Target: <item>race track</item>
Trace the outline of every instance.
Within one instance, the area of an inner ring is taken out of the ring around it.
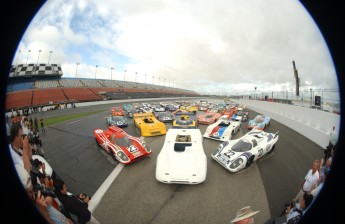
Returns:
[[[193,223],[229,223],[239,208],[249,205],[255,210],[261,210],[255,217],[255,223],[263,223],[272,216],[280,215],[284,204],[290,201],[297,193],[297,188],[312,165],[314,160],[322,158],[323,154],[322,148],[298,133],[274,120],[271,120],[271,125],[265,130],[273,133],[279,130],[279,138],[274,152],[257,161],[248,168],[237,173],[230,173],[211,158],[210,154],[216,149],[220,142],[209,139],[204,139],[204,147],[208,160],[206,182],[196,185],[189,185],[165,184],[158,182],[155,178],[155,166],[157,156],[163,144],[165,136],[151,137],[144,138],[154,152],[148,157],[129,165],[125,165],[105,194],[93,214],[102,223]],[[118,164],[112,157],[97,145],[93,136],[93,128],[107,128],[104,117],[110,113],[111,105],[92,106],[66,109],[48,112],[44,112],[43,117],[51,117],[64,114],[79,113],[83,111],[105,110],[96,114],[62,123],[46,128],[46,133],[41,135],[47,160],[61,178],[65,181],[69,191],[76,194],[82,192],[92,196],[112,172]],[[123,129],[133,136],[140,136],[131,120],[129,126]],[[247,122],[242,122],[241,129],[233,138],[238,138],[247,132],[246,126]],[[203,134],[208,126],[199,124],[199,128]],[[257,113],[252,110],[249,115],[251,120]],[[167,128],[172,127],[168,123]]]

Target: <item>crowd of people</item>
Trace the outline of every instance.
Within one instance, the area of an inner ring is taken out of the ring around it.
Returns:
[[[12,159],[19,178],[28,196],[42,216],[48,223],[55,224],[70,224],[99,223],[88,209],[88,204],[92,197],[85,194],[73,194],[67,190],[67,187],[63,180],[54,172],[48,174],[46,171],[46,164],[39,158],[43,158],[44,154],[39,154],[35,145],[43,146],[37,130],[40,130],[40,133],[45,133],[43,119],[41,119],[41,128],[38,127],[38,119],[36,118],[33,120],[24,116],[16,116],[11,123],[7,122],[9,148]],[[39,156],[34,157],[35,154]]]
[[[328,146],[324,150],[325,157],[320,159],[316,159],[313,163],[312,168],[308,171],[306,175],[297,189],[297,194],[295,198],[289,203],[285,205],[285,209],[279,217],[273,217],[266,221],[265,224],[297,224],[301,218],[312,204],[322,188],[329,174],[331,167],[338,140],[338,135],[336,131],[334,125],[332,131],[330,134],[330,140]],[[247,206],[237,211],[235,219],[231,220],[231,223],[238,224],[254,224],[254,215],[260,211],[253,212],[250,207],[251,206]]]

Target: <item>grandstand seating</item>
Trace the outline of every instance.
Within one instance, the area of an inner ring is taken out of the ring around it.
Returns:
[[[48,89],[36,89],[32,91],[34,91],[32,105],[45,105],[53,103],[51,102],[55,103],[68,102],[68,98],[65,96],[61,88],[50,88]]]
[[[30,107],[32,104],[33,91],[31,88],[30,90],[26,90],[13,92],[7,94],[6,99],[6,110],[9,111],[12,109],[17,109],[19,104],[21,108],[22,107]]]
[[[65,93],[69,100],[77,102],[93,101],[102,100],[103,98],[103,97],[89,89],[90,88],[63,88],[64,93]]]
[[[80,102],[101,100],[105,97],[118,99],[151,97],[186,96],[192,96],[199,95],[194,92],[170,87],[155,85],[151,84],[116,80],[106,80],[82,78],[77,79],[73,78],[61,78],[62,74],[61,65],[57,64],[25,64],[12,66],[10,71],[9,80],[7,88],[6,105],[6,111],[21,109],[32,107],[42,106],[60,103]]]

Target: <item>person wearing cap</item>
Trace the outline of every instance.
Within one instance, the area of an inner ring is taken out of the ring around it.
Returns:
[[[249,206],[245,206],[247,207],[242,208],[237,211],[236,216],[231,222],[231,223],[236,224],[254,224],[254,220],[253,216],[259,212],[260,211],[252,211],[251,207]]]

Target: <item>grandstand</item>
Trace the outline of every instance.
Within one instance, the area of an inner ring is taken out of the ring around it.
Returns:
[[[60,64],[21,64],[17,65],[13,65],[10,70],[9,75],[6,98],[6,112],[13,110],[23,110],[40,107],[81,102],[86,102],[104,100],[139,98],[179,97],[184,97],[201,96],[197,93],[189,90],[164,86],[126,81],[80,78],[63,78],[63,73]]]

